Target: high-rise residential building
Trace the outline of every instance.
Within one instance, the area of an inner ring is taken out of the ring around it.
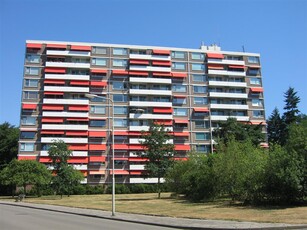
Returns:
[[[116,183],[156,183],[156,178],[145,178],[141,175],[144,170],[144,159],[137,154],[143,150],[139,140],[142,130],[148,130],[150,122],[162,123],[174,138],[170,141],[175,145],[176,153],[175,158],[185,158],[187,153],[192,150],[199,152],[211,152],[213,147],[212,132],[218,121],[224,121],[230,117],[234,117],[239,121],[257,125],[262,124],[265,133],[265,121],[263,92],[260,59],[260,55],[255,53],[222,51],[217,45],[203,46],[197,49],[128,45],[70,42],[43,41],[26,41],[20,131],[21,129],[18,159],[34,159],[49,165],[48,149],[54,140],[59,139],[67,143],[73,154],[68,162],[85,174],[87,184],[107,183],[111,182],[112,168],[112,147],[115,152],[114,163]],[[87,98],[84,94],[93,94],[111,99],[107,100],[99,97]],[[114,133],[114,147],[111,139]]]

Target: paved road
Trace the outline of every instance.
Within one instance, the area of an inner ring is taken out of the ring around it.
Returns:
[[[126,230],[130,229],[135,230],[174,230],[174,228],[167,228],[155,226],[116,221],[103,219],[69,214],[64,213],[60,213],[44,210],[32,209],[23,207],[3,205],[0,205],[0,229],[3,230],[71,230],[69,229],[78,230],[117,230],[122,229]]]

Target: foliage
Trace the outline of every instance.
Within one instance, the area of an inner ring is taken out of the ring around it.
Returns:
[[[160,180],[165,174],[167,170],[173,163],[172,159],[174,154],[174,145],[167,142],[172,138],[166,131],[164,126],[158,125],[153,123],[150,126],[148,133],[143,132],[141,137],[145,140],[141,142],[144,149],[145,154],[140,155],[148,159],[145,164],[146,176],[153,177],[158,177],[158,196],[160,199]]]
[[[37,195],[41,195],[39,188],[44,185],[49,184],[51,179],[51,174],[44,165],[36,161],[30,160],[25,160],[19,161],[15,159],[9,163],[7,167],[4,168],[1,172],[1,183],[7,185],[18,186],[22,186],[25,193],[27,192],[26,189],[27,185],[35,185],[37,189]]]
[[[285,100],[284,99],[285,104],[284,109],[285,111],[284,116],[284,120],[286,124],[290,124],[297,121],[297,118],[299,113],[298,104],[300,102],[300,98],[301,97],[297,96],[297,92],[294,91],[294,88],[290,87],[289,88],[284,94]]]
[[[13,159],[17,158],[18,151],[18,147],[19,129],[11,125],[7,122],[4,122],[4,123],[0,125],[0,170],[10,163]]]
[[[267,121],[268,128],[267,126],[268,138],[269,143],[272,143],[281,144],[281,140],[280,140],[282,133],[281,135],[283,124],[284,126],[282,118],[280,116],[279,110],[276,108],[275,108],[270,116]]]

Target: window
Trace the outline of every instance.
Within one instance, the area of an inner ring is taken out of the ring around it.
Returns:
[[[146,96],[134,96],[130,97],[130,100],[133,101],[146,101]]]
[[[165,97],[161,96],[162,97],[154,97],[153,100],[155,102],[170,102],[170,98],[169,97]]]
[[[253,68],[248,70],[248,75],[256,76],[257,75],[260,73],[260,69],[255,69]]]
[[[126,127],[127,125],[127,119],[120,119],[116,118],[118,119],[114,119],[114,127]]]
[[[187,89],[186,85],[173,84],[172,87],[172,91],[177,92],[186,92]]]
[[[259,62],[259,57],[251,56],[249,58],[248,56],[248,61],[249,63],[253,63],[258,64]]]
[[[112,83],[113,86],[113,90],[122,90],[126,89],[126,84],[124,82],[120,81],[113,81],[113,85]]]
[[[91,127],[102,127],[106,126],[106,120],[90,120],[89,125]]]
[[[20,146],[20,151],[34,151],[34,143],[21,143]]]
[[[35,125],[36,123],[36,117],[26,116],[22,116],[21,119],[21,124],[24,125]]]
[[[90,113],[99,114],[105,114],[106,112],[106,107],[104,106],[91,106],[90,109]]]
[[[200,53],[192,53],[191,56],[193,60],[204,60],[204,54]]]
[[[92,58],[92,65],[106,66],[107,64],[107,60],[102,58]]]
[[[32,63],[39,63],[40,59],[40,56],[39,55],[31,54],[27,54],[26,57],[26,61]]]
[[[195,128],[209,128],[209,121],[199,120],[195,120]]]
[[[192,70],[199,71],[204,71],[205,69],[205,65],[203,64],[196,63],[192,63]]]
[[[193,86],[193,89],[194,93],[206,93],[207,91],[207,87],[203,86]]]
[[[24,86],[27,87],[38,87],[38,80],[36,79],[25,79]]]
[[[252,99],[252,106],[262,106],[262,100],[258,99]]]
[[[183,104],[186,104],[186,98],[184,98],[174,97],[173,100],[173,104],[181,104],[179,105]]]
[[[89,100],[92,102],[106,102],[107,101],[106,98],[96,97],[94,97]]]
[[[210,149],[210,146],[208,145],[196,145],[196,150],[197,152],[201,152],[208,153]]]
[[[97,54],[106,54],[107,53],[107,49],[104,47],[93,47],[92,53]]]
[[[127,55],[127,49],[123,48],[113,48],[113,55]]]
[[[127,114],[127,107],[119,106],[115,106],[114,109],[114,114]]]
[[[174,115],[177,116],[187,116],[188,110],[189,109],[183,108],[174,108]]]
[[[193,74],[192,77],[193,77],[193,81],[196,82],[206,82],[207,80],[206,76],[204,75],[199,75]]]
[[[26,67],[25,70],[25,74],[32,75],[39,75],[39,68],[37,67]]]
[[[185,57],[185,52],[175,51],[173,51],[172,54],[172,58],[184,59]]]
[[[113,67],[126,67],[127,65],[127,60],[115,59],[114,58],[112,62],[113,62],[112,66],[113,64]]]
[[[203,105],[208,103],[208,99],[205,97],[194,97],[194,104],[199,104]]]
[[[36,132],[26,132],[22,131],[20,134],[20,138],[23,139],[33,139],[35,136]]]
[[[186,68],[186,67],[185,63],[173,62],[172,65],[172,69],[179,70],[185,70]]]
[[[260,78],[251,78],[250,80],[250,84],[256,85],[260,85],[261,83]]]
[[[253,117],[259,118],[263,118],[264,117],[263,112],[264,111],[258,110],[254,110],[253,113]]]
[[[195,140],[209,140],[210,135],[208,134],[210,133],[195,133]]]
[[[116,102],[127,102],[127,95],[119,94],[114,94],[113,97],[113,101]]]
[[[38,99],[38,92],[36,91],[24,91],[23,94],[23,99]]]

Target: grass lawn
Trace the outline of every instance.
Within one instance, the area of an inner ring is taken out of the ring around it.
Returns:
[[[116,211],[119,212],[145,214],[152,215],[178,217],[209,219],[232,220],[245,221],[268,222],[299,224],[307,224],[307,207],[282,207],[278,206],[260,207],[256,207],[244,206],[239,203],[231,204],[229,200],[222,200],[204,203],[191,203],[183,199],[179,199],[171,198],[170,193],[161,193],[161,199],[157,199],[157,194],[149,193],[151,194],[122,194],[116,195]],[[64,196],[61,200],[59,196],[48,196],[37,198],[26,198],[25,202],[57,205],[106,210],[111,211],[111,195],[75,195],[70,197]]]

